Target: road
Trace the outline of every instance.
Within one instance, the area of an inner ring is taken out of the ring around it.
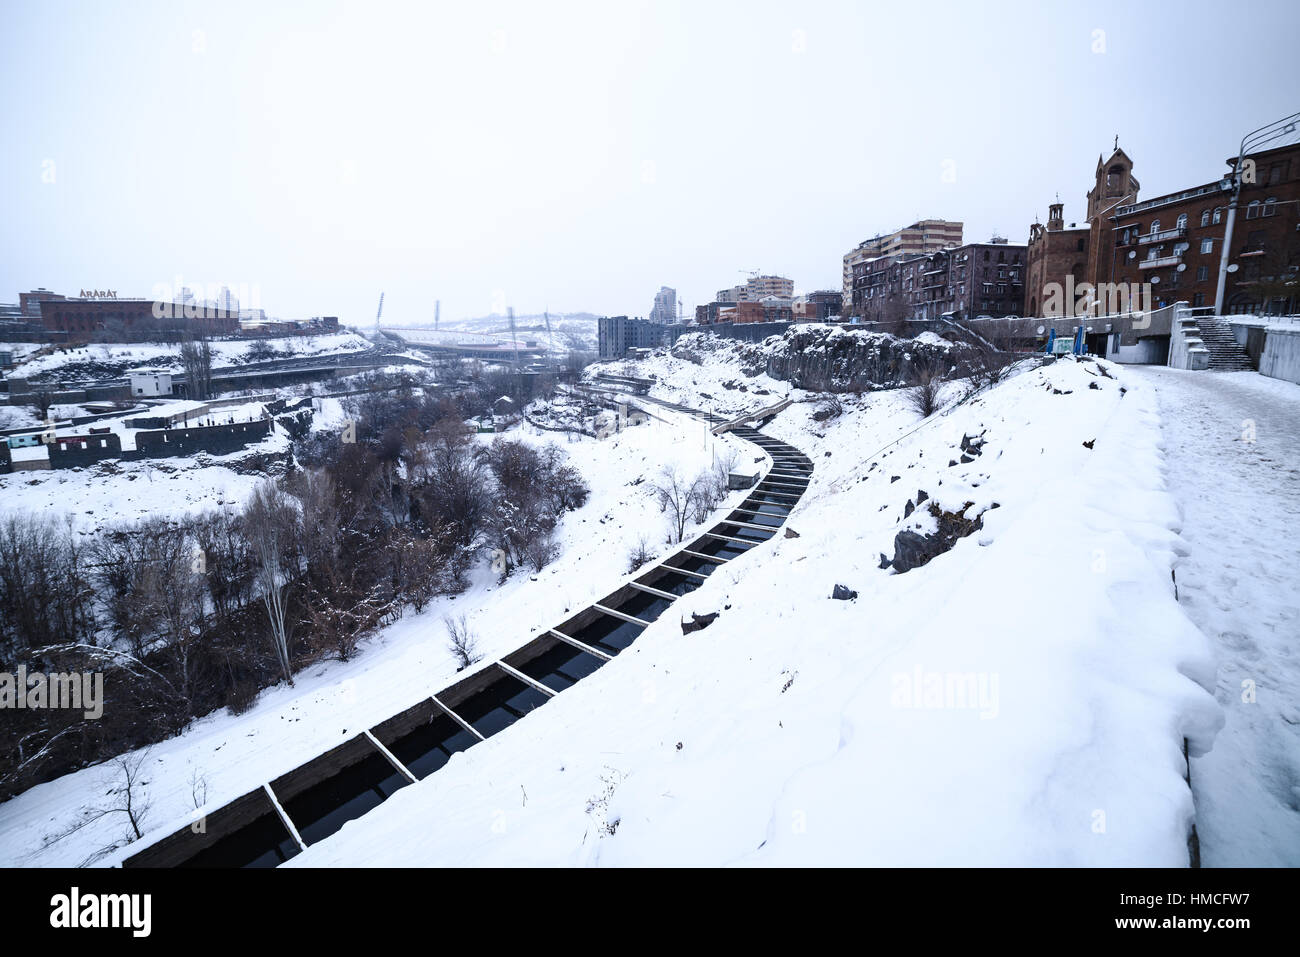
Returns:
[[[1210,637],[1218,656],[1217,698],[1225,710],[1226,724],[1211,753],[1191,762],[1203,866],[1300,866],[1300,386],[1248,372],[1215,373],[1142,366],[1133,370],[1157,388],[1171,491],[1180,505],[1190,555],[1178,569],[1179,600],[1192,620]]]

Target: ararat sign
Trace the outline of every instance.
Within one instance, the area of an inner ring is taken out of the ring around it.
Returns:
[[[89,290],[82,289],[78,298],[87,299],[106,299],[117,300],[117,293],[113,290]]]

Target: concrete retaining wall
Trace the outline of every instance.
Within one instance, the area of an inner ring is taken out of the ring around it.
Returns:
[[[1190,370],[1204,370],[1209,368],[1209,353],[1203,344],[1198,325],[1193,317],[1182,314],[1175,317],[1172,323],[1168,363],[1169,367]]]
[[[241,450],[248,445],[259,441],[270,433],[272,424],[270,419],[253,422],[183,429],[144,431],[136,434],[137,450],[141,457],[166,457],[190,455],[202,451],[214,454],[226,454]]]
[[[1292,329],[1281,329],[1274,327],[1267,330],[1267,334],[1260,357],[1259,372],[1264,375],[1300,384],[1300,328]]]
[[[120,439],[116,433],[94,434],[83,443],[57,438],[47,446],[49,457],[50,467],[56,469],[82,467],[86,467],[104,459],[124,457]]]

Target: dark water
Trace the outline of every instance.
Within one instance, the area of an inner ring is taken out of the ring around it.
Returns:
[[[728,520],[742,521],[766,526],[777,530],[783,523],[787,514],[783,511],[776,513],[759,508],[758,512],[734,512],[728,515]]]
[[[731,560],[747,552],[753,546],[740,545],[714,538],[706,538],[703,543],[695,549],[702,554],[712,555]]]
[[[718,567],[718,563],[695,557],[678,554],[671,557],[672,566],[708,576]]]
[[[778,495],[765,491],[758,491],[745,500],[746,507],[751,507],[757,505],[767,505],[786,510],[792,509],[796,503],[794,499]]]
[[[613,656],[630,645],[643,631],[642,627],[602,613],[599,618],[576,633],[569,636]]]
[[[698,580],[681,574],[670,573],[652,581],[649,586],[679,596],[684,595],[696,589],[703,583]]]
[[[547,695],[517,679],[503,673],[500,677],[465,701],[458,704],[452,709],[486,738],[500,732],[531,711],[550,699]]]
[[[759,543],[767,541],[772,537],[772,533],[743,527],[739,527],[729,524],[723,524],[720,528],[720,533],[737,538],[741,538]],[[742,521],[748,521],[748,517],[738,519]]]
[[[617,606],[606,605],[626,614],[648,621],[655,621],[663,611],[672,604],[671,600],[640,591],[636,591]]]
[[[372,753],[356,763],[312,786],[283,805],[306,844],[310,845],[331,835],[348,822],[372,809],[409,781],[396,770],[387,759],[366,742]]]
[[[384,742],[386,747],[418,778],[422,779],[442,768],[450,759],[452,754],[466,749],[478,742],[477,738],[445,714],[439,713],[430,721],[419,726],[392,742]]]
[[[263,812],[255,820],[225,836],[178,866],[188,868],[273,868],[299,853],[300,849],[263,792],[260,796]],[[218,830],[222,827],[221,811],[209,817],[207,825],[210,830]]]
[[[605,661],[561,641],[557,641],[552,648],[517,668],[518,670],[559,693],[598,669]]]

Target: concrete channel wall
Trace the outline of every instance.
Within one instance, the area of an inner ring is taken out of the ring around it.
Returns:
[[[499,659],[489,663],[330,750],[223,805],[176,822],[174,832],[137,841],[121,864],[126,867],[215,867],[276,866],[386,800],[394,791],[437,772],[453,755],[501,731],[614,658],[681,597],[704,584],[713,570],[777,536],[811,480],[813,463],[794,447],[765,435],[745,423],[766,420],[790,404],[787,400],[739,419],[728,420],[655,399],[645,399],[675,412],[690,415],[754,444],[776,463],[737,508],[675,553],[618,585],[611,593]]]

